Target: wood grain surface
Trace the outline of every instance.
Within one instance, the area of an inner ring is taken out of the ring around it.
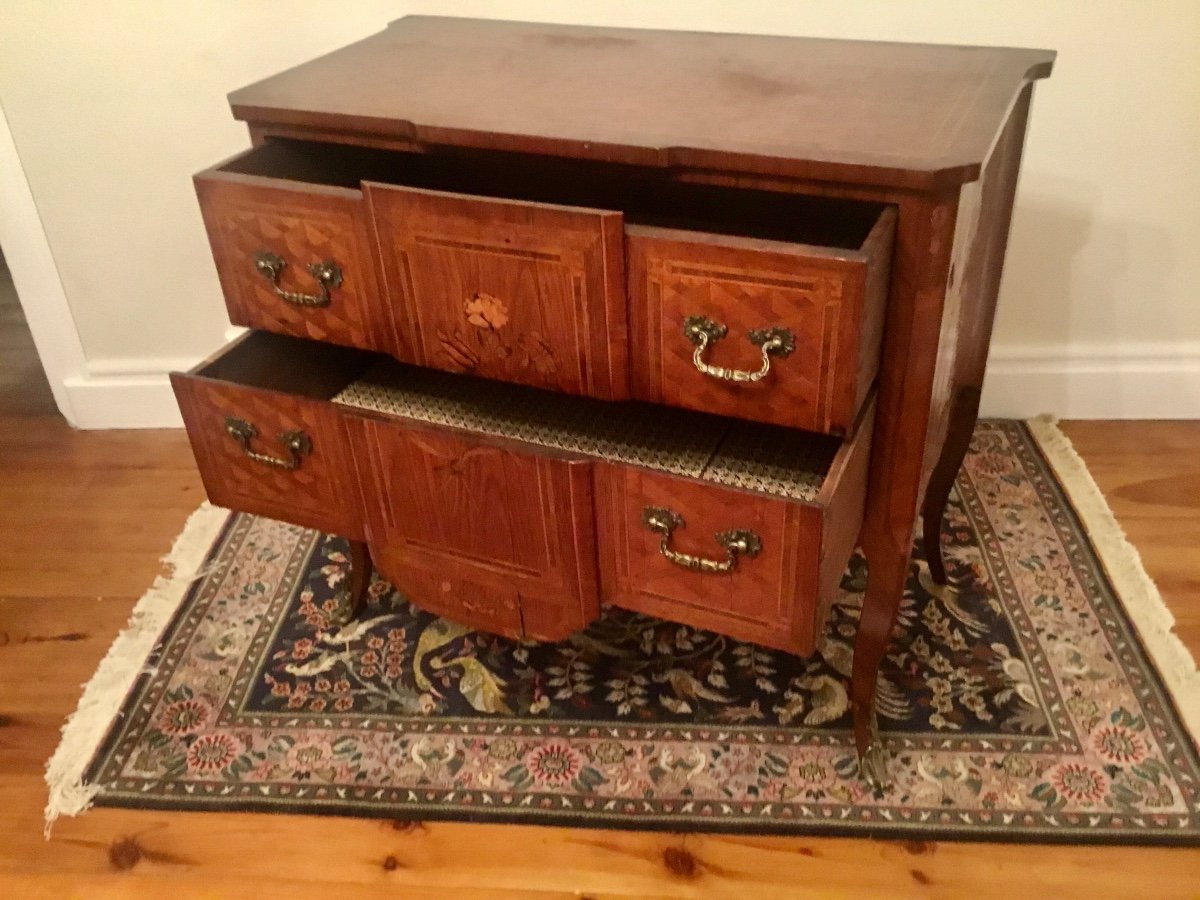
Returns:
[[[710,897],[799,896],[844,897],[1195,897],[1200,879],[1200,851],[1119,847],[1069,847],[855,839],[710,836],[444,823],[409,825],[387,821],[250,814],[171,813],[102,808],[57,824],[50,841],[43,840],[41,814],[46,797],[41,770],[57,742],[59,725],[78,700],[79,692],[158,569],[158,561],[203,493],[183,431],[74,432],[56,417],[0,417],[0,720],[0,895],[24,898],[297,898],[396,896],[408,898]],[[1094,423],[1068,423],[1066,429],[1084,455],[1179,620],[1178,631],[1195,655],[1200,644],[1200,423]]]
[[[654,402],[827,433],[847,434],[876,375],[895,212],[887,209],[860,251],[839,251],[671,229],[631,226],[627,231],[631,379],[634,396]],[[693,357],[695,347],[683,329],[690,317],[705,317],[728,329],[724,337],[709,344],[702,359],[706,364],[753,372],[762,365],[761,349],[748,338],[752,330],[786,329],[795,341],[790,354],[772,356],[770,372],[758,382],[731,382],[697,371]]]
[[[260,134],[272,127],[308,130],[313,135],[340,131],[430,145],[476,146],[641,164],[768,174],[924,189],[974,180],[1023,80],[1048,76],[1055,54],[1049,51],[601,28],[410,15],[372,37],[230,94],[235,117],[254,123]]]
[[[499,633],[558,640],[577,630],[599,615],[590,461],[556,456],[445,429],[416,427],[411,423],[346,414],[375,566],[419,605],[434,612]]]
[[[236,325],[391,353],[402,359],[411,359],[409,348],[395,333],[390,310],[379,288],[373,233],[361,191],[322,185],[297,186],[285,181],[224,173],[212,168],[196,176],[194,181],[230,319]],[[329,305],[321,307],[296,305],[275,295],[271,282],[255,268],[258,253],[274,253],[287,264],[277,282],[280,289],[319,297],[321,288],[307,270],[309,264],[331,262],[338,266],[342,282],[329,290]]]
[[[629,396],[626,357],[626,315],[622,215],[616,213],[429,191],[372,183],[365,187],[375,225],[388,297],[398,309],[399,327],[416,348],[416,361],[432,367],[605,399],[623,399]]]

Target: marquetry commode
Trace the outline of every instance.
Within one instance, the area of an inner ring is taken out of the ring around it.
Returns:
[[[930,575],[946,581],[937,542],[942,511],[975,421],[1033,82],[1049,73],[1053,52],[622,30],[412,16],[371,38],[230,95],[235,116],[249,123],[253,148],[196,176],[196,187],[231,321],[252,331],[173,382],[206,488],[214,503],[339,534],[351,540],[353,566],[341,614],[351,616],[374,567],[422,607],[502,635],[554,640],[586,626],[607,602],[798,653],[813,653],[851,551],[861,545],[870,571],[852,669],[855,735],[867,778],[884,775],[873,715],[875,680],[909,571],[913,529],[923,508]]]

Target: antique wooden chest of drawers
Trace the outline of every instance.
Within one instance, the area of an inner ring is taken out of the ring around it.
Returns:
[[[946,581],[937,542],[943,508],[975,420],[1033,81],[1050,73],[1052,52],[620,30],[412,17],[363,42],[232,94],[234,114],[249,123],[253,148],[196,176],[196,188],[231,321],[252,331],[173,382],[207,491],[215,503],[343,535],[351,541],[353,568],[341,614],[351,616],[374,567],[420,605],[450,618],[510,636],[554,641],[588,625],[607,602],[801,654],[814,652],[848,558],[861,545],[870,566],[851,683],[856,740],[868,779],[884,777],[873,713],[875,679],[909,572],[913,529],[921,509],[931,577]]]

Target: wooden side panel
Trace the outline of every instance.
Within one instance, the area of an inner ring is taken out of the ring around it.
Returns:
[[[366,533],[359,515],[353,471],[339,412],[327,402],[176,373],[172,382],[208,497],[216,505],[286,521],[355,539],[362,539]],[[282,432],[300,430],[310,438],[312,449],[294,470],[284,470],[250,458],[226,429],[226,417],[241,418],[255,427],[258,433],[251,443],[252,451],[285,459],[289,457],[278,438]]]
[[[627,240],[630,278],[632,384],[635,396],[652,401],[815,431],[841,433],[849,429],[875,372],[879,332],[873,325],[870,354],[861,351],[864,297],[873,260],[856,253],[835,254],[779,243],[645,227],[629,227]],[[705,316],[728,328],[726,336],[707,347],[703,361],[712,365],[755,372],[762,364],[761,350],[748,339],[750,330],[784,327],[794,335],[795,349],[788,357],[773,357],[770,372],[759,382],[724,381],[696,370],[693,359],[694,345],[683,332],[687,317]],[[881,309],[885,290],[873,280],[871,302]],[[871,247],[886,261],[888,246]]]
[[[1013,208],[1032,96],[1033,84],[1028,84],[1021,92],[980,179],[979,224],[975,227],[965,260],[955,269],[961,281],[962,307],[958,337],[955,382],[960,385],[982,386],[1011,224]]]
[[[421,365],[605,399],[628,397],[627,346],[621,214],[475,197],[370,183],[366,188],[377,232],[385,281],[399,317],[398,330],[412,341]]]
[[[942,472],[934,481],[953,481],[973,427],[984,378],[1007,244],[1033,88],[1031,83],[1020,93],[979,180],[961,188],[939,342],[930,418],[923,461],[922,486],[927,484],[940,461],[948,437],[963,448],[960,454],[951,451]],[[967,411],[957,423],[951,420],[956,406]],[[974,394],[959,401],[958,394],[965,390]],[[950,436],[951,428],[961,433]]]
[[[361,192],[319,185],[291,186],[273,180],[209,171],[196,176],[195,185],[231,321],[237,325],[391,353],[403,359],[411,358],[405,347],[398,344],[386,303],[380,292],[372,238]],[[271,282],[256,269],[255,256],[262,251],[275,254],[287,262],[278,284],[284,290],[320,296],[320,286],[306,269],[311,264],[329,261],[339,266],[343,283],[331,289],[328,307],[298,306],[275,295]]]
[[[801,654],[812,652],[817,559],[820,538],[820,509],[627,466],[598,463],[598,512],[602,583],[606,599],[613,604]],[[724,575],[691,571],[664,558],[660,551],[660,535],[646,528],[641,520],[646,506],[666,507],[681,515],[686,523],[672,534],[671,549],[721,560],[725,554],[713,534],[735,528],[750,528],[760,536],[763,548],[757,557],[741,559],[735,571]]]
[[[372,551],[380,570],[418,604],[457,620],[507,634],[558,640],[599,615],[590,462],[521,452],[508,445],[483,442],[471,436],[348,414],[347,421],[360,480]]]
[[[922,475],[923,486],[938,463],[951,428],[963,432],[954,443],[965,445],[974,426],[974,420],[987,362],[1033,88],[1032,83],[1023,89],[978,181],[964,186],[960,192],[952,261],[949,273]],[[960,407],[971,410],[959,423],[950,421],[957,395],[963,388],[975,394]],[[948,458],[941,480],[953,479],[962,459]]]

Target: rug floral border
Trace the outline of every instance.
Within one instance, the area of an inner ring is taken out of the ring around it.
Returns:
[[[280,812],[410,820],[487,822],[671,831],[876,837],[1054,843],[1200,845],[1200,816],[1174,813],[1127,816],[1109,812],[1082,813],[922,810],[887,806],[858,807],[767,801],[741,802],[607,799],[557,793],[282,784],[174,783],[140,785],[122,776],[117,783],[102,781],[107,762],[128,733],[114,727],[89,766],[86,778],[103,782],[96,805],[160,809]],[[1175,780],[1194,786],[1200,759],[1166,689],[1157,679],[1141,677],[1154,669],[1071,503],[1024,423],[989,423],[1005,431],[1048,512],[1080,582],[1096,598],[1092,606],[1136,691],[1155,736],[1167,751]],[[509,735],[630,740],[707,740],[717,732],[729,742],[844,747],[846,776],[854,778],[853,753],[848,734],[742,726],[615,725],[609,722],[555,722],[536,719],[392,718],[376,726],[379,730],[422,734]],[[206,577],[192,587],[146,666],[147,673],[178,660],[187,643],[175,639],[203,613],[199,595],[216,583],[232,555],[220,552],[252,518],[236,514],[226,523],[206,559]],[[1053,722],[1053,737],[939,737],[891,732],[884,735],[894,759],[916,749],[978,749],[981,740],[997,749],[1069,752],[1079,747],[1079,739],[1066,716]],[[345,726],[351,718],[314,715],[263,715],[243,709],[245,693],[262,653],[249,652],[222,713],[249,727],[293,726],[304,720],[316,725]],[[957,496],[974,523],[987,522],[982,501],[967,478],[960,476]],[[304,569],[321,538],[313,534],[297,543],[286,567],[289,575]],[[1057,691],[1047,660],[1034,652],[1026,662],[1040,691]],[[152,674],[142,674],[132,688],[125,707],[154,703]],[[1021,605],[1005,605],[1017,614],[1012,626],[1028,638],[1031,625],[1021,619]],[[267,601],[275,608],[288,602],[290,591],[279,590]],[[271,639],[267,627],[255,638],[256,648]],[[1012,589],[1005,577],[993,579],[1001,590]],[[1003,572],[1004,560],[990,560],[996,572]],[[1037,641],[1029,639],[1021,646],[1041,650]]]

